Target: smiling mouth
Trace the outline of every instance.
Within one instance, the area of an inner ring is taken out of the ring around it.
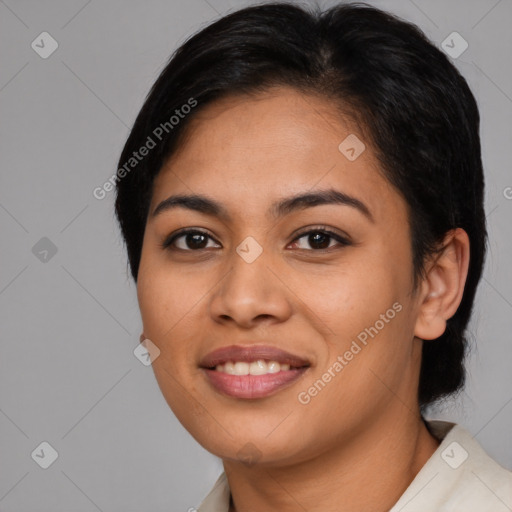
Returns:
[[[249,399],[264,398],[292,385],[310,368],[310,361],[271,345],[250,345],[244,344],[227,346],[214,350],[203,358],[199,366],[208,383],[217,393],[234,398]]]
[[[292,385],[310,368],[309,364],[292,363],[260,358],[252,360],[246,355],[244,361],[236,360],[228,360],[224,362],[201,368],[209,385],[217,392],[224,396],[241,399],[259,399],[271,396]]]
[[[228,361],[224,364],[219,364],[208,369],[213,370],[230,375],[244,376],[249,375],[253,375],[257,376],[261,375],[274,374],[284,371],[288,371],[291,369],[304,368],[308,366],[292,367],[287,363],[282,363],[272,360],[259,359],[251,362],[241,361]]]

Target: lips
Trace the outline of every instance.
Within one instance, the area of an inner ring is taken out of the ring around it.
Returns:
[[[233,398],[248,399],[257,399],[267,397],[275,394],[279,391],[290,386],[300,378],[308,370],[310,363],[305,359],[280,349],[270,346],[252,345],[254,346],[230,346],[221,348],[211,352],[201,360],[200,367],[210,385],[219,393]],[[230,374],[219,370],[232,363],[245,364],[257,362],[269,362],[278,367],[277,371],[260,375],[249,374],[243,375]]]
[[[275,347],[262,345],[244,346],[233,345],[215,350],[206,355],[201,361],[199,366],[208,369],[212,369],[227,362],[246,362],[248,363],[260,360],[275,361],[281,364],[288,364],[292,368],[300,368],[310,366],[309,361],[305,359]]]

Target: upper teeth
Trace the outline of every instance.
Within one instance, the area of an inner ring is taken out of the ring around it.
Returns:
[[[270,373],[276,373],[280,371],[286,371],[290,369],[290,364],[281,364],[275,361],[270,361],[258,360],[253,362],[227,362],[223,365],[217,365],[215,369],[221,372],[233,375],[262,375]]]

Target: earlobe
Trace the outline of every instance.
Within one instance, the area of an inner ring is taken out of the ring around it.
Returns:
[[[457,228],[447,233],[442,244],[442,250],[434,255],[433,261],[429,262],[428,271],[422,283],[422,291],[420,298],[419,311],[415,327],[415,336],[421,339],[430,340],[440,337],[445,332],[447,320],[454,315],[461,302],[469,266],[470,243],[467,233],[461,228]]]

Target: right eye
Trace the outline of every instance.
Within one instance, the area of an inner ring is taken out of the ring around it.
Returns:
[[[207,244],[208,239],[215,240],[205,231],[194,229],[185,229],[172,234],[163,242],[162,246],[163,248],[171,251],[176,250],[191,252],[196,252],[206,248],[205,243]],[[184,239],[181,242],[181,248],[176,242],[181,239]]]

